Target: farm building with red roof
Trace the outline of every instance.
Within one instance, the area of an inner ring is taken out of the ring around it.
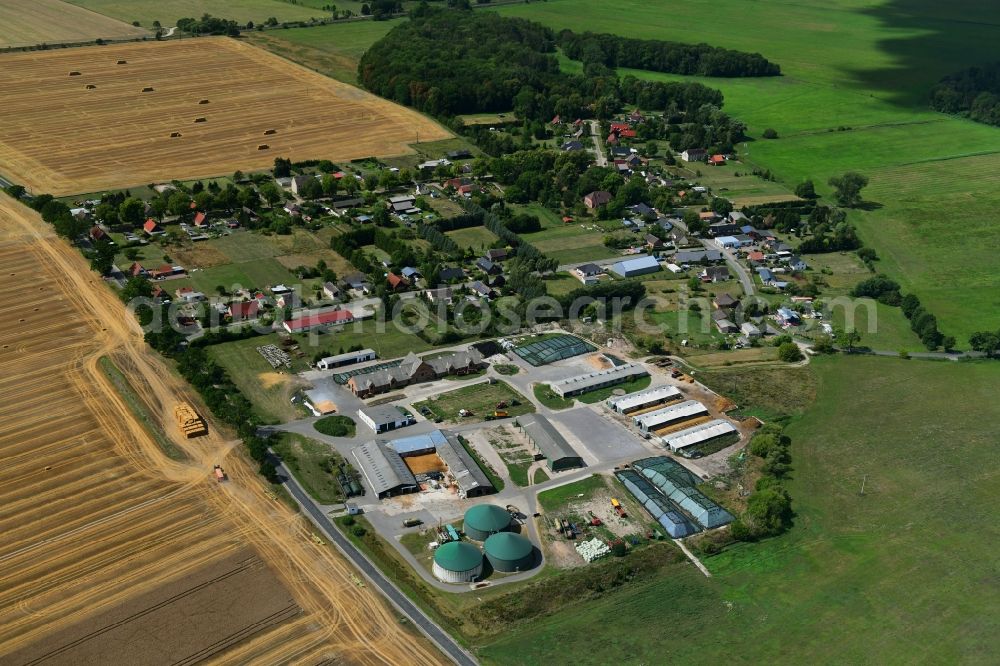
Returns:
[[[348,310],[334,310],[320,313],[314,313],[308,314],[283,322],[283,327],[290,333],[300,333],[316,328],[341,325],[350,323],[354,321],[352,313]]]

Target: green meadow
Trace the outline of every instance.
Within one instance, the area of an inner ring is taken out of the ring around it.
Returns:
[[[386,21],[352,21],[307,28],[298,28],[248,33],[247,38],[253,43],[335,79],[353,84],[357,83],[357,64],[366,49],[377,41],[405,18]]]
[[[771,170],[787,187],[812,177],[821,193],[828,194],[827,179],[848,170],[860,171],[872,180],[865,194],[871,209],[851,213],[864,239],[881,257],[878,267],[918,295],[941,322],[941,329],[965,346],[969,332],[1000,327],[1000,275],[995,270],[995,248],[1000,247],[1000,226],[992,221],[1000,202],[1000,130],[932,112],[923,101],[930,86],[945,74],[973,64],[996,59],[1000,6],[966,0],[944,5],[923,0],[800,2],[721,0],[710,3],[687,0],[665,0],[653,3],[627,0],[611,4],[588,0],[554,0],[499,8],[500,13],[537,20],[556,29],[609,31],[629,36],[706,43],[761,53],[781,65],[784,77],[763,79],[703,79],[725,93],[727,111],[747,122],[751,136],[758,137],[769,126],[779,132],[778,140],[753,140],[739,147],[747,163]],[[668,80],[682,77],[646,72],[624,71],[641,77]]]
[[[573,661],[585,664],[628,663],[800,663],[811,658],[819,663],[991,663],[1000,647],[1000,601],[995,593],[997,562],[994,547],[1000,536],[992,511],[1000,478],[1000,453],[994,445],[1000,435],[1000,408],[993,396],[1000,379],[1000,364],[926,362],[867,357],[816,358],[806,369],[773,371],[769,381],[789,391],[804,390],[795,373],[813,374],[816,402],[786,400],[793,459],[791,490],[796,514],[793,529],[780,538],[739,546],[703,560],[714,576],[708,579],[690,565],[648,583],[625,587],[505,634],[478,652],[485,664],[533,664],[559,662],[565,655],[565,637],[586,636],[586,650],[574,652]],[[965,398],[958,404],[953,397],[959,386]],[[757,369],[724,371],[757,375]]]

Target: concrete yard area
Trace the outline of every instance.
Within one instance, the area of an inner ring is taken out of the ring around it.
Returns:
[[[580,407],[552,414],[549,419],[559,427],[562,433],[590,465],[620,461],[627,458],[634,458],[649,455],[653,452],[663,452],[651,444],[647,444],[636,435],[603,413],[607,411],[602,405]]]

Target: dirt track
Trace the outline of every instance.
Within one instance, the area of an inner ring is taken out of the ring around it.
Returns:
[[[299,66],[235,39],[218,37],[158,42],[130,43],[0,55],[0,88],[5,92],[0,111],[0,174],[39,192],[61,195],[86,193],[176,179],[206,178],[273,166],[274,157],[343,161],[361,157],[398,155],[413,152],[408,144],[448,138],[452,135],[437,123],[411,110]]]
[[[112,663],[130,650],[146,663],[190,663],[202,659],[231,663],[319,662],[327,659],[370,664],[439,663],[441,658],[423,639],[408,634],[380,598],[354,584],[349,566],[329,547],[316,545],[304,523],[271,497],[253,469],[211,422],[210,436],[187,441],[174,430],[169,414],[177,398],[199,405],[197,398],[143,343],[136,323],[72,248],[52,236],[36,215],[0,194],[0,289],[9,295],[0,324],[0,458],[0,569],[0,652],[23,664],[42,657],[61,663]],[[97,364],[101,356],[112,357],[189,458],[184,464],[167,459],[122,402]],[[231,480],[222,486],[211,479],[212,463],[224,464]]]

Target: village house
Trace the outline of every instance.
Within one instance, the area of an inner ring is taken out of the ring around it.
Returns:
[[[452,301],[453,291],[450,287],[440,287],[433,289],[428,289],[424,292],[428,300],[433,303],[440,303],[451,304]]]
[[[725,266],[708,266],[701,272],[700,279],[704,282],[710,282],[714,283],[729,280],[731,276],[727,267]]]
[[[502,267],[498,264],[485,257],[477,259],[476,266],[488,275],[498,275],[502,273]]]
[[[603,269],[599,266],[593,263],[586,263],[577,267],[571,272],[586,285],[592,284],[598,282],[598,276],[603,273]]]
[[[296,175],[291,178],[290,187],[293,194],[301,197],[308,184],[316,180],[315,176],[311,175]]]
[[[367,276],[363,273],[359,272],[354,272],[348,274],[343,277],[343,283],[346,288],[355,290],[361,293],[368,293],[371,289]]]
[[[473,293],[488,300],[494,298],[496,294],[489,286],[480,281],[476,281],[469,285],[469,287]]]
[[[714,307],[720,310],[730,310],[734,309],[738,306],[739,301],[728,293],[723,293],[718,295],[713,299],[712,303]]]
[[[682,160],[686,162],[700,162],[705,160],[708,151],[701,149],[689,149],[682,152],[681,155]]]
[[[463,280],[466,278],[466,272],[460,267],[443,267],[439,273],[439,279],[444,282],[453,282]]]
[[[485,258],[493,262],[502,262],[508,258],[508,250],[505,248],[494,248],[486,250]]]
[[[297,293],[293,291],[286,292],[288,293],[283,294],[276,299],[277,306],[288,311],[301,308],[303,304],[301,299]]]
[[[175,290],[175,296],[182,301],[188,303],[192,303],[205,300],[205,297],[203,293],[195,290],[191,287],[183,287]]]
[[[610,192],[604,191],[594,191],[584,196],[584,204],[590,209],[595,209],[608,204],[612,199]]]
[[[403,291],[410,285],[407,279],[392,272],[389,272],[386,277],[389,288],[395,291]]]
[[[323,284],[323,293],[326,298],[333,300],[340,298],[341,290],[333,283],[328,281]]]
[[[250,320],[256,318],[258,314],[260,305],[256,300],[229,303],[227,310],[227,314],[234,322]]]
[[[159,235],[164,233],[163,229],[155,220],[151,219],[147,219],[144,224],[143,229],[146,234],[150,236]]]

